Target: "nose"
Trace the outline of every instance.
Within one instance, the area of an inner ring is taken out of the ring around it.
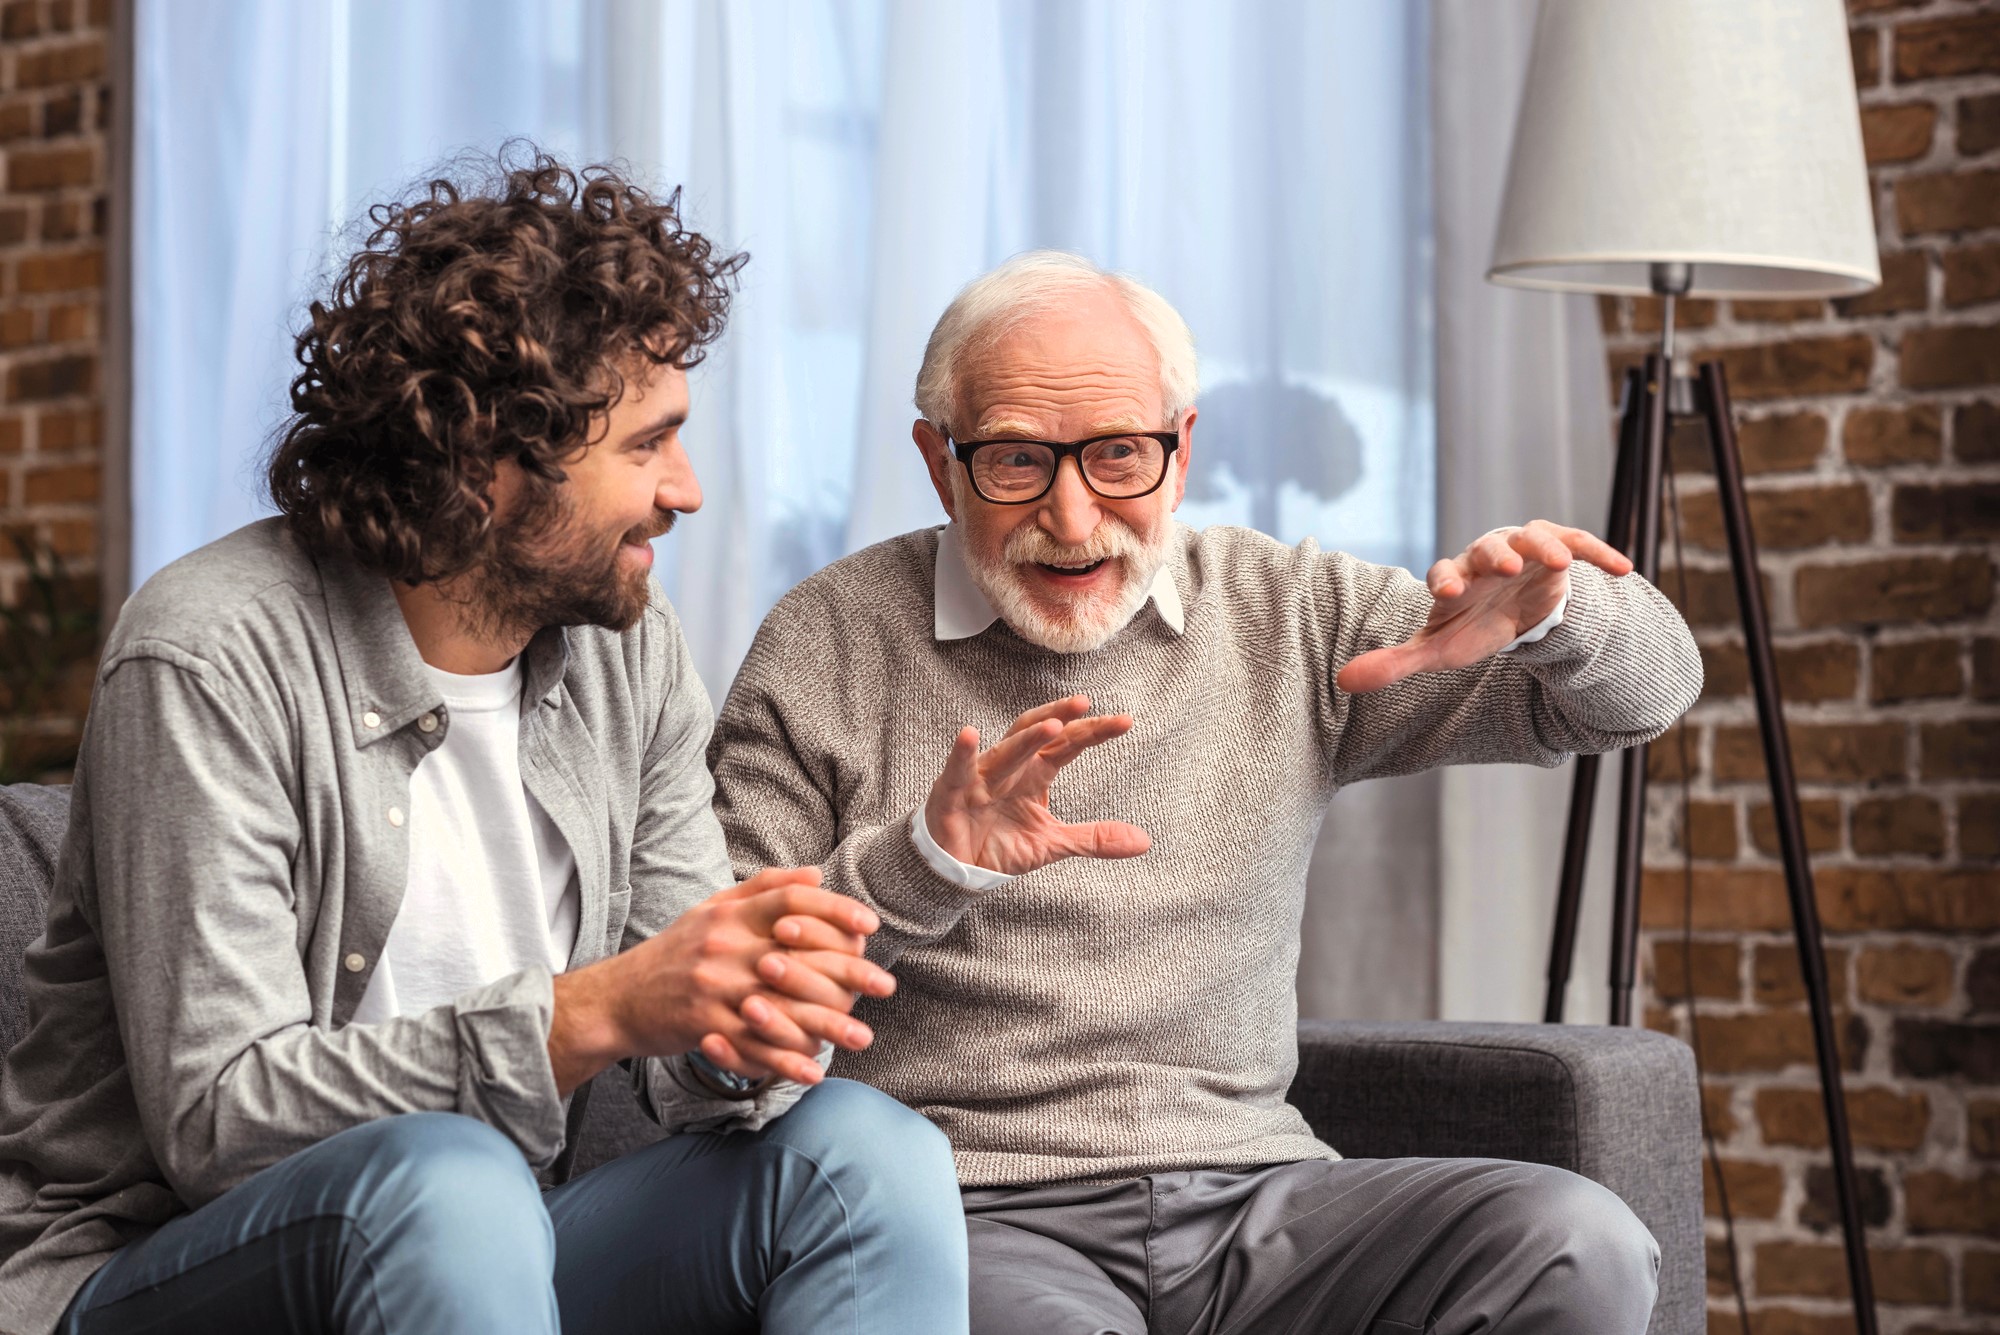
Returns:
[[[1041,527],[1056,541],[1068,546],[1078,546],[1088,541],[1102,518],[1098,499],[1085,484],[1077,462],[1073,457],[1059,460],[1056,476],[1040,505],[1038,519]]]
[[[703,494],[698,480],[684,449],[677,445],[670,451],[664,452],[663,461],[665,466],[656,489],[655,503],[659,509],[690,514],[699,510],[703,502]]]

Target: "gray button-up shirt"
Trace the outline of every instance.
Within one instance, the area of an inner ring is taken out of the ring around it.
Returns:
[[[255,523],[159,572],[123,609],[99,669],[44,935],[23,961],[31,1027],[0,1068],[0,1330],[44,1335],[79,1287],[118,1248],[291,1154],[358,1123],[407,1111],[444,1110],[475,1117],[506,1134],[538,1170],[554,1162],[566,1139],[566,1113],[546,1053],[553,994],[549,971],[528,968],[425,1012],[374,1024],[349,1024],[400,907],[407,877],[409,777],[451,727],[386,580],[304,553],[277,520]],[[526,649],[519,760],[523,779],[575,852],[581,913],[572,969],[639,942],[732,879],[703,758],[712,716],[671,609],[656,585],[650,608],[631,632],[546,629]],[[762,1124],[799,1093],[785,1085],[749,1105],[695,1097],[680,1059],[638,1063],[639,1092],[665,1125]]]

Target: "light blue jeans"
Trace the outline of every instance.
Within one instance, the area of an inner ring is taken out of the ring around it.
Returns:
[[[456,1114],[405,1114],[346,1130],[274,1166],[117,1254],[81,1290],[58,1329],[66,1335],[166,1335],[227,1330],[307,1335],[554,1335],[722,1335],[726,1332],[959,1335],[967,1331],[967,1238],[951,1156],[943,1136],[924,1119],[877,1091],[845,1080],[827,1080],[762,1132],[678,1135],[632,1153],[543,1195],[516,1147],[489,1126]]]

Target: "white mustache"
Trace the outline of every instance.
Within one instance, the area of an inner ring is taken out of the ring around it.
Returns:
[[[1109,559],[1125,559],[1142,552],[1143,545],[1134,531],[1119,519],[1106,515],[1085,543],[1076,546],[1059,543],[1037,525],[1027,524],[1009,533],[1003,553],[1008,562],[1016,564],[1035,563],[1066,566],[1086,565]]]

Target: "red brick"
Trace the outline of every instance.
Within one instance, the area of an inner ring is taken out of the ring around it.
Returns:
[[[1740,1015],[1703,1015],[1700,1022],[1703,1065],[1706,1070],[1715,1074],[1772,1073],[1814,1064],[1814,1049],[1808,1017],[1802,1010]]]
[[[29,505],[95,503],[100,497],[100,469],[96,463],[80,463],[30,469],[24,476],[24,503]]]
[[[104,253],[100,248],[81,251],[36,254],[24,257],[16,265],[17,289],[24,293],[43,293],[102,288],[104,284]]]
[[[1967,16],[1901,24],[1894,31],[1894,69],[1897,82],[2000,72],[2000,15],[1975,14]]]
[[[1942,453],[1942,412],[1936,404],[1921,404],[1904,407],[1856,407],[1848,412],[1842,430],[1842,451],[1849,463],[1861,466],[1887,466],[1938,461]]]
[[[1671,563],[1662,566],[1658,587],[1679,609],[1691,627],[1711,628],[1741,624],[1732,576],[1729,571],[1688,567],[1683,577]],[[1763,575],[1765,606],[1770,604],[1771,596],[1769,576]]]
[[[1992,462],[2000,459],[2000,404],[1989,402],[1975,402],[1958,406],[1952,411],[1953,457],[1962,462]]]
[[[1709,1310],[1706,1335],[1853,1335],[1855,1327],[1851,1316],[1829,1315],[1760,1302],[1751,1309],[1754,1314],[1751,1331],[1744,1332],[1733,1307],[1714,1307]],[[1726,1286],[1714,1291],[1720,1296],[1729,1296],[1730,1291]],[[1926,1332],[1913,1330],[1906,1335],[1930,1335]]]
[[[1983,1158],[2000,1158],[2000,1101],[1973,1099],[1967,1103],[1967,1144],[1972,1153]]]
[[[1737,856],[1736,808],[1734,803],[1693,800],[1687,806],[1687,840],[1694,857],[1706,860],[1732,860]]]
[[[55,520],[47,523],[49,547],[60,557],[70,560],[95,556],[99,546],[97,526],[93,520]],[[92,682],[86,681],[83,685],[82,706],[86,709]]]
[[[17,363],[7,372],[6,399],[12,403],[39,401],[88,394],[94,392],[96,379],[96,358],[87,354],[67,354],[39,361]]]
[[[1973,641],[1972,693],[1974,698],[1985,701],[2000,700],[2000,639],[1981,637]]]
[[[1687,997],[1690,972],[1694,996],[1701,998],[1730,1001],[1740,1000],[1743,992],[1740,948],[1736,942],[1696,940],[1690,952],[1680,940],[1661,938],[1654,941],[1653,991],[1662,998],[1679,1001]]]
[[[0,142],[11,142],[32,136],[35,132],[35,104],[32,98],[17,98],[0,101]]]
[[[2000,145],[2000,92],[1962,98],[1957,103],[1957,148],[1960,154],[1968,157],[1981,155]]]
[[[15,68],[15,86],[25,89],[76,83],[93,83],[103,78],[106,70],[105,45],[101,38],[91,38],[61,45],[33,47],[17,53]]]
[[[1941,857],[1945,850],[1945,827],[1942,807],[1932,798],[1907,793],[1899,797],[1866,799],[1856,803],[1851,816],[1851,839],[1856,856],[1869,857],[1907,854]]]
[[[1884,1005],[1934,1007],[1944,1006],[1953,997],[1955,970],[1952,955],[1942,950],[1905,945],[1864,950],[1859,957],[1857,968],[1858,990],[1864,1000]]]
[[[1852,28],[1851,33],[1851,52],[1856,83],[1860,89],[1877,85],[1881,81],[1882,67],[1882,40],[1880,30],[1873,28]]]
[[[1967,1309],[1977,1312],[2000,1312],[2000,1251],[1983,1251],[1969,1248],[1963,1254],[1964,1298]]]
[[[1970,230],[2000,225],[2000,170],[1989,169],[1907,176],[1896,181],[1894,189],[1898,222],[1903,234]]]
[[[1856,334],[1791,340],[1783,342],[1717,349],[1714,356],[1723,364],[1732,396],[1747,401],[1769,398],[1852,392],[1866,388],[1873,363],[1875,346],[1870,336]]]
[[[1904,1182],[1907,1220],[1912,1233],[1955,1233],[2000,1236],[2000,1175],[1988,1173],[1966,1179],[1940,1172],[1928,1171],[1907,1173]]]
[[[1925,723],[1921,729],[1921,770],[1925,779],[2000,780],[2000,719],[1962,719],[1951,723]]]
[[[25,440],[25,420],[19,415],[0,416],[0,455],[18,455],[23,451]]]
[[[41,412],[38,425],[38,448],[43,454],[58,453],[101,445],[101,414],[96,407],[82,409],[46,409]]]
[[[1736,423],[1739,463],[1746,476],[1807,470],[1815,466],[1824,454],[1829,433],[1827,419],[1814,411],[1745,418]],[[1673,467],[1679,473],[1712,474],[1713,456],[1705,425],[1699,418],[1679,418],[1670,437]]]
[[[1833,565],[1802,566],[1795,572],[1795,599],[1798,623],[1805,627],[1941,620],[1984,613],[1993,602],[1993,565],[1987,555],[1967,553],[1950,557],[1909,556]]]
[[[1839,802],[1828,798],[1807,798],[1800,801],[1801,821],[1808,854],[1833,853],[1841,848],[1842,818]],[[1781,851],[1773,808],[1769,802],[1756,802],[1749,807],[1748,816],[1752,842],[1759,851],[1770,857],[1780,857]]]
[[[1840,783],[1880,781],[1904,777],[1907,728],[1900,722],[1870,723],[1790,723],[1788,728],[1793,768],[1798,779],[1805,783]],[[1720,782],[1746,782],[1765,778],[1761,739],[1756,726],[1729,726],[1716,728],[1712,765],[1714,777]]]
[[[1834,544],[1866,543],[1873,527],[1868,489],[1857,482],[1831,485],[1757,489],[1746,492],[1752,528],[1759,550],[1790,550]],[[1682,497],[1684,539],[1691,545],[1713,551],[1727,551],[1717,492],[1703,491]]]
[[[1959,798],[1957,806],[1959,830],[1959,847],[1962,856],[1973,858],[2000,858],[2000,794],[1968,794]]]
[[[1876,703],[1956,696],[1963,690],[1964,680],[1960,664],[1962,644],[1954,639],[1934,638],[1908,642],[1877,644],[1872,653],[1870,699]]]
[[[85,341],[96,337],[98,306],[94,303],[68,303],[50,307],[48,311],[47,339],[51,344]]]
[[[1706,298],[1693,298],[1676,301],[1675,323],[1677,331],[1712,327],[1717,317],[1720,303]],[[1637,297],[1632,299],[1630,310],[1632,332],[1636,334],[1658,334],[1662,327],[1663,306],[1659,299],[1650,297]]]
[[[0,39],[15,41],[36,36],[42,31],[40,7],[36,0],[10,0],[0,11]]]
[[[1805,1000],[1805,989],[1795,941],[1788,940],[1779,944],[1760,943],[1754,947],[1752,963],[1752,1000],[1763,1006],[1793,1006]],[[1849,952],[1845,947],[1823,947],[1822,956],[1827,974],[1830,1000],[1836,1007],[1849,1004],[1848,972]]]
[[[1795,703],[1853,699],[1858,689],[1860,652],[1852,640],[1821,641],[1777,646],[1773,653],[1783,700]],[[1711,641],[1700,646],[1705,673],[1703,699],[1718,699],[1745,695],[1750,689],[1747,658],[1743,646],[1732,641]]]
[[[1864,106],[1861,110],[1861,124],[1867,161],[1871,164],[1911,161],[1924,157],[1929,151],[1937,118],[1937,107],[1927,102]]]
[[[2000,299],[2000,244],[1990,243],[1953,249],[1943,254],[1944,295],[1947,306],[1961,307]]]
[[[37,338],[37,312],[31,308],[14,308],[0,312],[0,349],[10,350],[31,345]]]
[[[1695,931],[1714,932],[1768,931],[1789,930],[1791,920],[1782,871],[1770,867],[1696,867],[1693,878],[1693,923]],[[1647,868],[1642,875],[1642,924],[1649,929],[1681,929],[1684,917],[1685,895],[1682,870]]]
[[[1824,929],[1842,934],[1872,931],[1985,932],[2000,931],[2000,870],[1980,867],[1950,867],[1946,868],[1825,866],[1814,869],[1815,890]]]
[[[1966,483],[1953,486],[1897,486],[1892,498],[1892,527],[1898,540],[1926,542],[1960,542],[1990,540],[2000,536],[2000,483]]]
[[[1759,1294],[1845,1299],[1848,1289],[1844,1251],[1839,1244],[1770,1241],[1757,1244],[1755,1265]],[[1870,1273],[1879,1303],[1947,1307],[1952,1301],[1951,1265],[1949,1255],[1933,1248],[1919,1247],[1869,1248]]]
[[[1835,300],[1835,308],[1844,316],[1883,314],[1921,310],[1928,306],[1928,258],[1922,250],[1880,254],[1879,261],[1882,281],[1880,286],[1865,294]]]
[[[1905,334],[1900,350],[1900,374],[1903,385],[1915,389],[1954,388],[2000,384],[2000,324],[1954,325],[1911,329]],[[1995,174],[1995,189],[2000,192],[2000,173]]]
[[[94,150],[85,145],[44,148],[16,148],[7,154],[7,189],[12,192],[35,192],[69,186],[89,185],[95,181],[97,168]]]
[[[21,207],[0,208],[0,246],[12,247],[24,241],[27,236],[30,216],[27,210]]]
[[[1795,298],[1791,299],[1766,299],[1762,300],[1738,299],[1731,302],[1731,314],[1741,323],[1793,323],[1823,318],[1828,313],[1825,301],[1818,298]]]
[[[1723,1179],[1727,1186],[1731,1214],[1737,1218],[1775,1219],[1782,1203],[1784,1190],[1784,1173],[1779,1165],[1744,1160],[1722,1159]],[[1703,1175],[1705,1213],[1711,1218],[1720,1218],[1722,1213],[1712,1164],[1704,1158]]]
[[[1654,741],[1647,750],[1647,773],[1652,782],[1678,781],[1683,775],[1681,756],[1684,734],[1677,724]],[[1698,755],[1700,740],[1698,735],[1684,737],[1689,758],[1692,762]]]

